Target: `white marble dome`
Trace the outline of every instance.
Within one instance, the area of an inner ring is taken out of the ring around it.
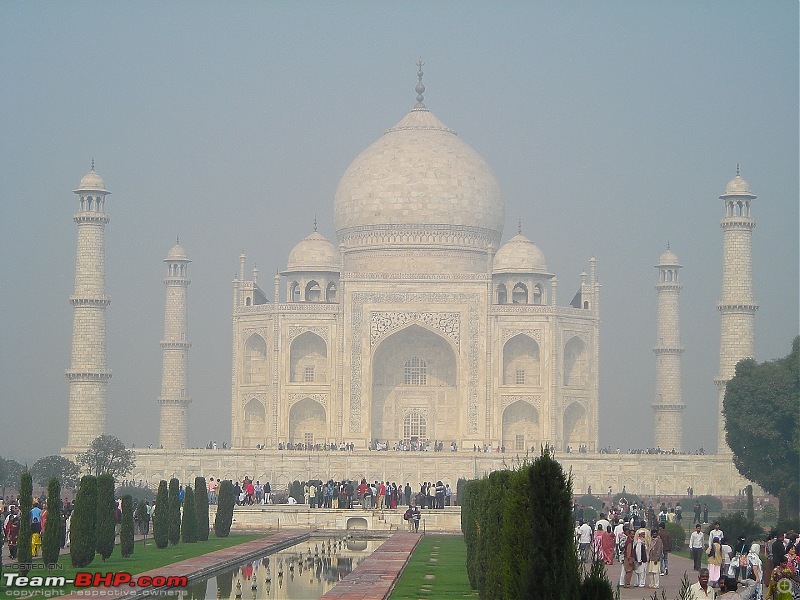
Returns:
[[[107,193],[103,179],[92,168],[81,180],[79,186],[75,191],[77,192],[82,191],[102,191]]]
[[[286,272],[339,272],[341,261],[340,254],[333,244],[318,232],[315,231],[299,242],[290,252]]]
[[[660,255],[658,266],[681,266],[678,258],[676,254],[669,249]]]
[[[730,196],[745,196],[755,198],[748,183],[738,173],[734,178],[730,180],[726,186],[725,193],[719,197],[724,198]]]
[[[188,256],[183,247],[177,242],[170,250],[165,261],[182,261],[189,262]]]
[[[413,110],[356,158],[341,177],[335,196],[334,219],[339,241],[348,247],[361,246],[397,248],[433,244],[440,248],[451,247],[485,249],[490,243],[496,247],[501,239],[504,220],[504,201],[499,183],[486,161],[453,131],[445,126],[422,104],[418,103]]]
[[[493,273],[526,273],[549,274],[544,256],[541,250],[526,237],[519,233],[501,246],[495,255],[493,265]]]

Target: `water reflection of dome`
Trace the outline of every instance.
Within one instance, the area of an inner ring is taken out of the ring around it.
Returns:
[[[367,549],[367,540],[358,540],[352,539],[354,540],[347,540],[346,545],[347,549],[354,551],[363,551]]]

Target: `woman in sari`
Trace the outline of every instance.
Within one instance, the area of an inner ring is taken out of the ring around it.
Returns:
[[[613,560],[615,547],[615,537],[609,524],[602,536],[602,542],[601,546],[602,550],[602,557],[605,564],[609,565],[613,564]]]

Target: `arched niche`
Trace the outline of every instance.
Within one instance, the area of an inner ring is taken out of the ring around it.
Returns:
[[[296,337],[291,343],[290,356],[290,381],[297,383],[302,382],[306,383],[327,382],[327,346],[324,340],[318,335],[312,332],[304,332]]]
[[[242,373],[243,383],[248,385],[252,384],[265,385],[269,382],[269,366],[266,342],[260,334],[253,333],[246,340],[244,346],[242,366]]]
[[[305,300],[308,302],[320,302],[322,299],[322,291],[320,285],[317,281],[313,280],[308,282],[305,288]]]
[[[290,441],[294,443],[308,443],[312,444],[319,443],[325,440],[327,436],[326,411],[322,404],[311,398],[304,398],[293,405],[289,412],[289,427]]]
[[[514,285],[512,292],[512,304],[528,304],[528,288],[523,282],[519,282]]]
[[[538,343],[528,335],[518,334],[507,341],[503,348],[503,385],[540,385],[540,352]]]
[[[508,295],[506,286],[502,282],[496,286],[496,304],[508,304]]]
[[[581,387],[586,385],[588,365],[587,364],[587,356],[585,344],[579,337],[574,336],[566,343],[564,348],[563,385],[569,387]]]
[[[519,400],[507,406],[503,412],[502,427],[503,444],[507,452],[524,452],[533,447],[538,447],[541,442],[539,415],[535,407],[523,400]]]
[[[263,404],[258,399],[253,398],[246,403],[243,410],[243,427],[242,431],[244,447],[251,447],[263,442],[266,432],[266,413]]]
[[[404,417],[413,409],[425,416],[426,434],[429,439],[443,439],[456,438],[459,425],[460,405],[458,398],[458,360],[456,352],[449,340],[439,333],[417,324],[412,324],[386,337],[374,351],[371,364],[372,396],[371,405],[370,438],[386,441],[402,439],[404,434]]]
[[[572,402],[565,410],[563,416],[563,441],[564,447],[570,446],[574,449],[579,448],[581,444],[588,445],[589,439],[588,423],[586,409],[578,402]]]

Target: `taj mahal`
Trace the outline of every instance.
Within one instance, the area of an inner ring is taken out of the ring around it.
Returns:
[[[316,477],[342,479],[361,477],[413,482],[479,477],[547,444],[572,473],[576,489],[627,489],[656,494],[681,494],[691,485],[697,493],[736,494],[747,482],[736,471],[722,431],[717,455],[601,455],[598,438],[601,263],[586,256],[586,272],[557,277],[548,267],[544,252],[523,233],[522,226],[504,235],[505,210],[500,183],[485,160],[425,107],[421,63],[413,109],[353,160],[340,179],[334,198],[335,241],[327,240],[316,228],[289,251],[285,268],[270,281],[261,281],[242,253],[233,285],[232,323],[231,448],[211,450],[188,449],[187,415],[191,408],[189,365],[189,253],[178,243],[166,255],[166,298],[161,395],[156,399],[161,413],[160,448],[138,450],[134,478],[151,482],[175,476],[186,482],[198,475],[239,479],[245,474],[281,486],[292,480]],[[92,168],[79,184],[78,237],[74,306],[72,361],[67,374],[70,390],[67,456],[84,450],[96,436],[105,433],[106,391],[111,375],[106,363],[105,328],[104,226],[107,222],[105,182]],[[724,192],[723,240],[725,267],[720,309],[723,327],[718,378],[719,403],[738,359],[754,355],[754,312],[750,252],[752,228],[750,188],[738,173]],[[656,446],[682,450],[682,402],[680,372],[679,259],[669,247],[659,258],[654,279],[659,317],[654,325],[656,394],[652,404]],[[330,446],[333,451],[297,452],[287,448]],[[432,449],[441,442],[444,452],[394,451],[390,449]],[[337,450],[342,443],[352,444],[352,451]]]

